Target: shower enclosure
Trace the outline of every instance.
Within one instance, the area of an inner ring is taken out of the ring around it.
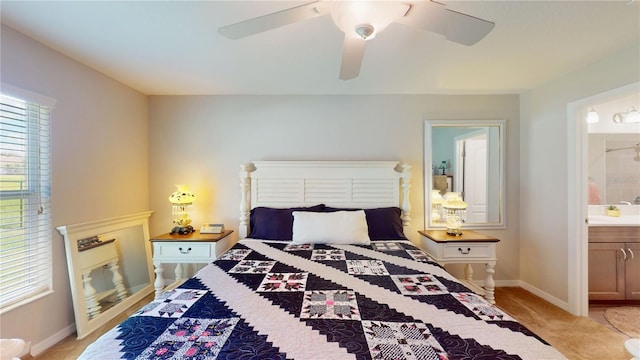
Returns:
[[[594,202],[597,197],[591,195],[599,195],[600,204],[633,204],[640,205],[640,134],[589,134],[589,165],[590,189],[590,197]],[[589,203],[593,206],[598,203]]]

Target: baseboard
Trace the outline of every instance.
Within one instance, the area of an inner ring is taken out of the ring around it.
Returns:
[[[520,287],[547,301],[560,308],[568,312],[568,302],[563,301],[533,286],[523,281],[519,280],[495,280],[495,287]],[[484,280],[474,280],[473,283],[480,287],[484,287]]]
[[[495,287],[520,287],[520,281],[518,280],[495,280]],[[472,281],[474,284],[480,287],[484,287],[484,280],[479,280],[477,279]]]
[[[495,280],[496,287],[519,287],[520,285],[520,281],[518,280]]]
[[[541,290],[521,280],[517,282],[519,282],[519,286],[528,291],[541,298],[562,309],[562,310],[569,311],[569,305],[567,301],[564,301],[553,296],[548,293]]]
[[[62,329],[51,336],[40,342],[32,346],[28,351],[33,356],[37,356],[41,354],[51,347],[55,345],[64,339],[76,332],[75,323]]]
[[[23,350],[18,354],[18,358],[21,358],[26,355],[29,354],[29,350],[31,346],[31,341],[26,341]]]

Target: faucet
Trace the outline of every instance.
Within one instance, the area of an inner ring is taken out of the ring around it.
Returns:
[[[632,205],[631,202],[627,201],[620,201],[621,204],[630,205]]]
[[[634,199],[634,204],[640,205],[640,195],[637,195]]]

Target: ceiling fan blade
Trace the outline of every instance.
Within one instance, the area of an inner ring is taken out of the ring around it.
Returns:
[[[233,39],[239,39],[251,35],[266,31],[301,21],[328,14],[328,8],[326,4],[317,0],[312,2],[291,8],[239,22],[218,28],[218,32],[224,36]]]
[[[347,80],[355,78],[359,75],[359,73],[365,48],[366,40],[361,38],[345,35],[343,46],[343,53],[340,74],[339,78],[342,80]]]
[[[424,30],[437,33],[445,36],[448,40],[469,46],[475,44],[483,38],[494,28],[495,24],[491,22],[451,10],[447,9],[446,5],[431,1],[412,4],[406,16],[398,20],[398,22],[407,25]]]

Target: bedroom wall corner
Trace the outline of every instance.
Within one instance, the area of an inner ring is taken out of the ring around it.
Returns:
[[[0,333],[2,338],[22,338],[31,342],[31,353],[42,352],[65,336],[73,334],[75,322],[63,238],[55,229],[56,226],[71,224],[129,214],[148,210],[148,103],[147,96],[41,44],[3,24],[1,29],[0,54],[2,82],[56,99],[58,104],[52,114],[51,127],[52,169],[52,222],[53,294],[4,313],[0,317]]]

